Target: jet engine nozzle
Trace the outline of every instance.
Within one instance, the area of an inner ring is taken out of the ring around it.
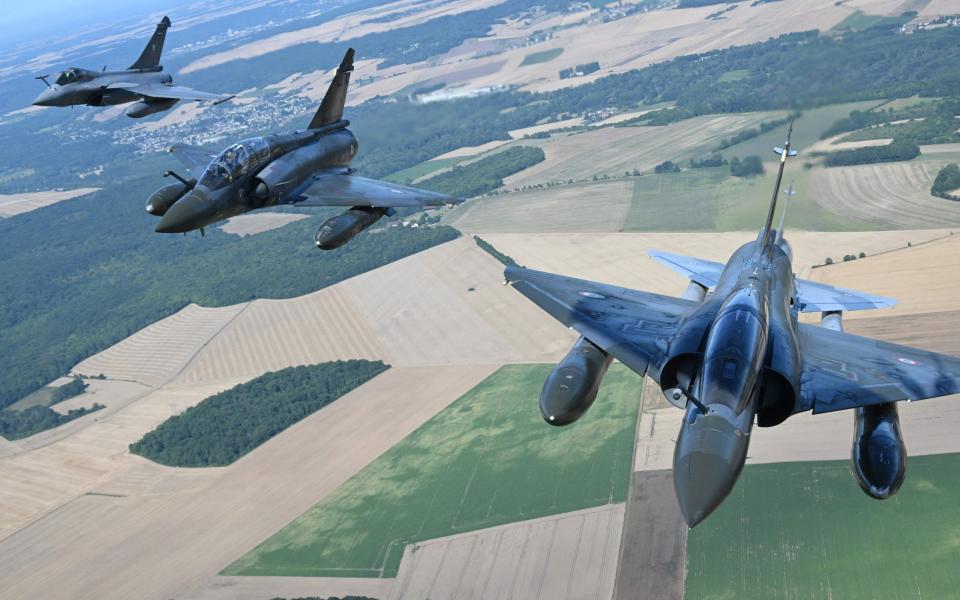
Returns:
[[[896,402],[889,402],[855,409],[855,432],[852,453],[852,467],[855,478],[863,491],[872,498],[883,500],[891,497],[896,494],[905,479],[907,462],[907,453],[900,429]]]
[[[583,416],[595,400],[603,377],[612,361],[612,357],[584,337],[580,337],[565,357],[560,361],[547,378],[542,389],[540,400],[541,415],[548,424],[556,426],[564,426],[574,422]]]
[[[186,184],[179,182],[162,187],[156,191],[149,197],[146,209],[149,214],[160,217],[164,216],[169,209],[188,192],[193,189],[197,182],[197,179],[190,179]]]
[[[361,232],[375,223],[387,213],[389,209],[376,207],[354,207],[346,212],[328,219],[318,229],[315,235],[315,242],[317,247],[323,250],[330,250],[338,248],[349,241]]]

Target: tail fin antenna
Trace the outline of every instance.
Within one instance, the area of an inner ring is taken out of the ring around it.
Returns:
[[[787,158],[792,156],[796,156],[798,153],[790,148],[793,125],[793,121],[791,119],[784,147],[776,147],[773,151],[781,157],[774,189],[765,223],[760,233],[759,238],[762,250],[765,251],[770,247],[770,235],[777,204],[778,197]]]
[[[308,127],[314,129],[342,120],[344,106],[351,73],[354,68],[353,63],[355,52],[353,48],[349,48],[346,53],[323,99],[319,108],[310,123]]]
[[[153,69],[160,66],[160,59],[164,43],[167,30],[171,25],[170,19],[165,15],[157,25],[155,31],[140,56],[135,63],[128,68],[132,70],[145,69]]]

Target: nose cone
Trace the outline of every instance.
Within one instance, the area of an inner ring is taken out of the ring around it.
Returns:
[[[159,233],[182,233],[202,227],[208,224],[209,213],[208,204],[199,191],[195,190],[186,195],[171,206],[157,224],[155,231]]]
[[[50,88],[45,90],[34,100],[33,105],[36,106],[57,106],[57,101],[58,95],[55,89]]]
[[[696,413],[696,419],[685,418],[675,449],[674,462],[674,485],[679,504],[685,520],[690,528],[700,523],[718,507],[732,490],[741,471],[746,457],[748,437],[723,415],[714,413],[700,414],[696,407],[692,407],[688,415]]]

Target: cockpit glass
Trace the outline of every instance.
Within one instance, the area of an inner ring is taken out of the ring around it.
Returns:
[[[79,76],[76,69],[71,68],[61,72],[55,82],[58,85],[63,85],[75,82],[79,80]]]
[[[210,163],[200,178],[199,183],[212,190],[222,188],[248,173],[269,156],[269,146],[264,138],[254,138],[232,145],[226,149]]]

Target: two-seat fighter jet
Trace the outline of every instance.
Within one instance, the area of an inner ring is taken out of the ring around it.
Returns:
[[[552,316],[582,336],[546,380],[540,399],[541,414],[549,424],[564,426],[579,419],[594,401],[601,379],[613,358],[656,382],[670,402],[685,411],[673,458],[673,477],[680,508],[690,528],[711,514],[731,492],[743,467],[754,422],[761,427],[776,426],[798,412],[822,413],[847,409],[855,410],[855,434],[852,454],[854,475],[864,492],[881,500],[896,494],[906,473],[906,452],[899,426],[896,402],[939,397],[960,392],[960,359],[842,332],[842,311],[888,307],[896,301],[799,279],[793,274],[791,247],[772,224],[785,162],[792,155],[788,133],[786,145],[778,149],[780,166],[767,218],[756,240],[740,247],[725,264],[652,251],[650,256],[691,279],[683,298],[670,297],[519,268],[507,268],[506,281]],[[821,312],[821,326],[798,323],[799,312]]]
[[[215,94],[172,85],[172,75],[162,72],[163,68],[159,63],[167,30],[172,23],[166,15],[157,26],[153,35],[138,59],[127,70],[113,71],[94,71],[72,67],[60,73],[52,86],[48,81],[49,75],[37,76],[49,87],[32,103],[37,106],[61,107],[78,105],[105,106],[133,103],[125,112],[131,118],[139,118],[170,109],[180,100],[211,100],[215,105],[230,99],[233,95]]]
[[[397,207],[427,208],[458,204],[463,200],[447,195],[360,177],[348,166],[358,151],[357,140],[342,117],[354,55],[352,47],[346,53],[316,113],[306,129],[248,139],[232,145],[214,157],[198,146],[176,145],[170,149],[184,164],[191,175],[189,179],[167,171],[180,182],[161,188],[150,197],[146,208],[149,213],[161,217],[155,231],[162,233],[183,233],[205,227],[233,216],[268,206],[291,205],[302,207],[351,207],[348,211],[325,221],[316,232],[315,244],[326,251],[341,246]]]

